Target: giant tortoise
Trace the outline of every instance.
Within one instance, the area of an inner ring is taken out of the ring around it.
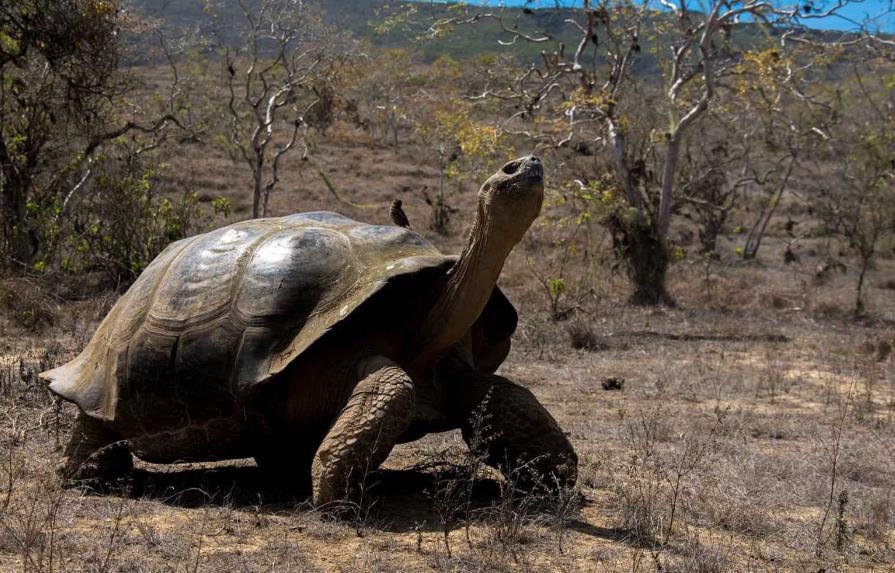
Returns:
[[[506,258],[538,214],[543,200],[543,171],[539,158],[529,155],[506,164],[482,185],[471,233],[461,256],[447,257],[409,228],[363,224],[332,212],[315,212],[241,222],[173,243],[152,262],[108,314],[85,349],[71,362],[41,374],[52,391],[81,409],[59,471],[68,483],[124,477],[132,470],[132,453],[147,462],[170,463],[254,457],[258,465],[299,484],[310,481],[314,503],[323,504],[349,496],[363,472],[380,466],[394,446],[427,434],[460,428],[467,443],[486,443],[483,453],[488,463],[506,472],[522,469],[557,484],[575,480],[578,457],[555,420],[528,390],[494,373],[508,354],[517,319],[514,308],[495,285]],[[491,435],[485,440],[475,439],[473,417],[485,420]]]

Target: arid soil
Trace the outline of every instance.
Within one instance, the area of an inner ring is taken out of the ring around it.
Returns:
[[[542,219],[510,257],[500,283],[521,313],[513,350],[500,372],[532,389],[567,431],[581,458],[579,486],[550,500],[513,493],[513,485],[486,469],[470,477],[471,462],[457,433],[436,435],[396,448],[362,504],[341,519],[312,508],[303,495],[285,491],[264,479],[251,460],[203,466],[138,466],[132,481],[115,491],[100,493],[61,489],[53,469],[71,425],[75,408],[54,402],[35,375],[74,356],[114,301],[114,292],[62,300],[39,279],[8,279],[0,287],[0,570],[22,571],[895,571],[895,253],[885,252],[868,280],[868,319],[852,319],[854,269],[818,271],[827,256],[841,248],[829,238],[804,239],[793,247],[800,260],[785,266],[782,221],[798,212],[798,204],[784,205],[757,260],[745,264],[733,254],[740,236],[725,237],[719,261],[689,256],[672,268],[669,287],[679,304],[673,309],[635,308],[624,303],[630,288],[622,272],[612,266],[606,237],[596,228],[591,243],[573,251],[562,271],[568,288],[559,302],[560,321],[549,318],[549,299],[539,278],[558,274],[562,262],[547,227],[563,213],[549,201]],[[413,225],[448,253],[460,250],[475,196],[471,187],[448,197],[456,212],[447,238],[428,230],[430,211],[419,190],[437,185],[437,171],[424,152],[410,146],[392,150],[346,135],[322,146],[314,163],[328,174],[341,201],[326,188],[313,165],[295,159],[284,166],[284,180],[272,199],[273,214],[329,208],[366,221],[387,222],[389,200],[401,197]],[[220,153],[197,148],[170,162],[176,188],[195,189],[205,201],[226,194],[234,204],[232,220],[246,218],[250,199],[245,170]]]

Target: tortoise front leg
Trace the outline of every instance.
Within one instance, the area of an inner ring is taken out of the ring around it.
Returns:
[[[311,470],[314,503],[319,506],[354,495],[369,471],[375,471],[386,458],[414,418],[415,406],[414,388],[410,377],[398,366],[386,358],[377,356],[360,361],[358,365],[358,375],[360,379],[347,403],[317,450]]]
[[[501,376],[471,372],[451,373],[443,383],[447,400],[459,422],[464,440],[473,450],[484,455],[486,463],[500,470],[506,477],[539,482],[548,487],[574,485],[577,477],[578,458],[571,444],[557,422],[529,390]]]

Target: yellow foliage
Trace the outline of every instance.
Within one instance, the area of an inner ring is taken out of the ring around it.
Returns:
[[[569,100],[562,104],[567,109],[574,107],[586,109],[596,109],[605,113],[609,107],[614,106],[616,102],[601,91],[594,93],[589,93],[580,87],[571,94]]]
[[[462,64],[449,55],[443,54],[438,57],[432,64],[432,73],[445,80],[452,80],[460,77],[462,69]]]
[[[481,154],[493,152],[497,146],[498,138],[498,133],[496,127],[472,121],[463,121],[456,124],[455,136],[462,151],[467,154]]]
[[[739,64],[736,87],[737,91],[742,94],[757,87],[770,91],[776,88],[785,76],[791,63],[790,59],[777,48],[772,47],[758,51],[746,51],[743,56],[743,61]]]
[[[88,7],[92,13],[100,17],[108,16],[115,13],[117,9],[117,2],[109,0],[88,0]]]
[[[448,109],[442,109],[436,112],[432,121],[418,126],[418,132],[437,145],[446,149],[459,147],[461,152],[459,160],[449,166],[447,173],[449,177],[454,177],[465,171],[470,167],[476,167],[472,163],[483,158],[487,159],[496,153],[500,144],[500,134],[497,127],[477,120],[472,117],[468,106],[457,100],[450,100]]]

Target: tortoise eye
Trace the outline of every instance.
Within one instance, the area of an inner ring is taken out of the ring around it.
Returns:
[[[512,161],[504,166],[502,169],[502,172],[508,175],[514,174],[518,169],[520,165],[520,161]]]

